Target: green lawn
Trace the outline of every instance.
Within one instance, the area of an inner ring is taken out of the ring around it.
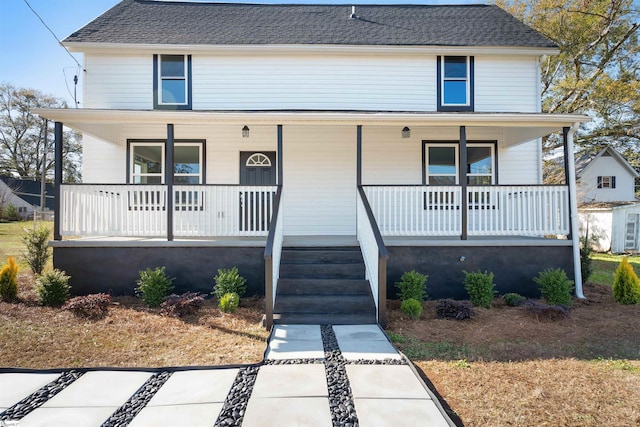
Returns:
[[[622,255],[616,255],[597,253],[593,253],[593,272],[587,281],[594,283],[612,286],[615,271],[624,256]],[[628,258],[629,262],[633,267],[636,274],[640,275],[640,255],[630,255]]]
[[[6,222],[0,223],[0,265],[4,265],[9,256],[13,256],[18,264],[21,270],[28,269],[28,265],[24,262],[23,255],[25,248],[22,241],[22,237],[25,233],[24,229],[28,228],[32,229],[34,225],[33,221],[21,221],[19,222]],[[53,228],[53,222],[38,222],[38,226],[45,225],[51,229]]]

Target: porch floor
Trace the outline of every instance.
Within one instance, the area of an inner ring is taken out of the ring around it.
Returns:
[[[122,237],[96,236],[98,237],[68,238],[64,240],[50,242],[51,247],[154,247],[161,246],[184,247],[264,247],[266,243],[266,237],[244,237],[222,236],[203,238],[180,238],[169,241],[164,238],[136,237]],[[550,246],[571,246],[572,241],[568,239],[556,239],[528,236],[469,236],[467,240],[462,240],[456,236],[395,236],[383,238],[386,246]],[[359,246],[356,235],[314,235],[312,236],[285,236],[283,247],[332,247]]]

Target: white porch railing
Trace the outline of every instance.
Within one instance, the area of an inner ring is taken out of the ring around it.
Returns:
[[[466,229],[469,235],[481,235],[485,236],[498,235],[506,236],[510,235],[539,236],[569,233],[568,191],[566,186],[469,186],[467,190],[467,220]],[[460,236],[465,225],[462,221],[462,191],[460,186],[365,186],[364,189],[383,236]]]
[[[122,236],[163,237],[167,235],[167,187],[163,185],[138,185],[66,184],[61,186],[61,235],[66,236]],[[215,186],[199,185],[189,186],[175,185],[174,189],[173,234],[177,237],[236,236],[266,236],[273,209],[276,186]]]
[[[280,263],[284,238],[283,211],[281,207],[282,193],[282,187],[280,187],[274,199],[274,212],[270,227],[269,233],[265,247],[264,260],[265,258],[265,328],[270,329],[273,324],[273,310],[277,293],[277,288],[279,277]]]
[[[382,236],[457,236],[461,234],[461,218],[460,214],[461,196],[461,187],[455,186],[363,186],[379,227]]]
[[[469,209],[468,214],[468,235],[516,235],[537,236],[569,234],[569,217],[568,190],[566,186],[504,186],[490,187],[467,187],[467,197]]]

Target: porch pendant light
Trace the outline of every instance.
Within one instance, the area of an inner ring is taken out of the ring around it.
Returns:
[[[410,138],[411,134],[411,131],[409,127],[405,126],[402,130],[402,138],[407,139],[405,138]]]
[[[250,130],[248,126],[246,124],[242,129],[242,137],[244,138],[248,138],[250,134]]]

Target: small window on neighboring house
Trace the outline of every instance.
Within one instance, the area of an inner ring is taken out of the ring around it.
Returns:
[[[191,55],[154,55],[154,107],[157,109],[191,109]]]
[[[473,57],[461,56],[443,56],[438,58],[437,64],[438,68],[437,72],[438,78],[438,111],[473,111]]]
[[[616,187],[616,177],[614,176],[598,176],[597,179],[597,188],[602,189],[608,188],[613,189],[617,188]]]

